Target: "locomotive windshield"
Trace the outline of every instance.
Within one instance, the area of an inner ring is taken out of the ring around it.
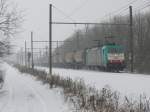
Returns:
[[[123,53],[123,49],[121,48],[117,48],[119,47],[115,48],[109,48],[108,52],[111,53]]]

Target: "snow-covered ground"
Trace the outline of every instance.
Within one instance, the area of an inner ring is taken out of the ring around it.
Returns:
[[[65,104],[63,98],[63,97],[60,93],[59,89],[50,90],[48,86],[49,85],[44,85],[39,81],[35,80],[35,78],[31,76],[26,74],[22,74],[12,67],[7,64],[4,64],[3,66],[6,72],[5,71],[6,76],[5,77],[5,81],[4,86],[2,90],[0,90],[0,112],[69,112],[69,108],[68,104]]]
[[[119,91],[122,95],[133,96],[139,96],[141,94],[146,94],[149,98],[150,96],[150,76],[146,75],[139,74],[121,73],[115,73],[101,72],[95,71],[79,70],[67,69],[57,68],[53,68],[53,73],[58,74],[64,77],[70,77],[75,80],[80,78],[84,80],[87,85],[95,86],[96,88],[100,89],[107,85],[108,85],[114,90],[115,90]],[[40,67],[37,68],[39,69],[46,70],[48,73],[48,68]]]

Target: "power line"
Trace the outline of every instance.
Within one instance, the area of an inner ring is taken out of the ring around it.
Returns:
[[[76,13],[82,8],[83,8],[83,7],[87,2],[89,0],[85,0],[80,4],[82,5],[80,5],[73,10],[69,15],[72,16]]]
[[[142,6],[134,7],[134,13],[139,12],[141,10],[142,10],[150,5],[150,2],[147,2],[147,4],[144,0],[144,4],[140,5]],[[122,14],[124,15],[119,15],[122,16],[126,16],[128,14]]]
[[[75,13],[80,9],[84,6],[82,5],[85,5],[86,4],[88,0],[85,0],[82,4],[73,11],[72,12],[72,13],[68,15],[68,14],[65,13],[65,12],[53,5],[51,6],[54,8],[62,14],[67,18],[74,22],[75,22],[74,18],[73,20],[71,16]],[[103,18],[109,15],[113,15],[118,12],[118,13],[122,13],[120,12],[128,10],[128,6],[134,3],[135,2],[139,1],[138,0],[134,0],[132,1],[123,7],[122,7],[115,11],[104,16]]]
[[[74,22],[75,24],[75,22],[74,18],[73,20],[71,16],[75,13],[77,12],[75,11],[77,11],[83,7],[83,5],[85,5],[86,4],[88,0],[85,0],[82,4],[73,11],[72,12],[71,14],[67,15],[65,12],[53,5],[53,9],[54,8],[62,14],[67,18]],[[133,0],[126,5],[122,7],[117,10],[110,13],[104,16],[102,19],[106,17],[107,16],[113,16],[118,15],[127,10],[128,10],[128,6],[140,0]],[[140,9],[137,8],[136,10],[142,10],[148,7],[149,7],[150,4],[148,5],[143,4],[146,5]]]
[[[150,2],[146,2],[148,3],[142,4],[142,6],[134,7],[134,13],[138,12],[150,6]],[[127,16],[129,14],[122,14],[124,15],[119,15],[122,16]]]
[[[148,5],[140,9],[141,10],[142,10],[150,6],[150,4],[148,4]]]
[[[72,16],[67,15],[65,12],[58,8],[53,5],[51,6],[54,8],[62,14],[67,18],[70,19],[70,20],[75,22],[75,20],[70,17]]]
[[[103,17],[100,19],[104,19],[106,17],[111,15],[112,16],[117,15],[119,12],[119,14],[124,11],[128,10],[129,5],[130,5],[140,0],[133,0],[126,5],[120,8],[115,11],[111,12],[107,14]]]
[[[120,16],[129,15],[124,13],[123,15],[122,13],[127,10],[129,10],[129,7],[125,8],[123,8],[125,9],[121,11],[116,14],[112,15],[115,16]]]
[[[62,14],[67,18],[74,22],[75,23],[75,22],[74,18],[73,20],[71,16],[75,13],[75,10],[78,10],[83,7],[83,5],[89,0],[85,0],[80,6],[81,7],[76,8],[72,13],[73,14],[68,15],[63,11],[55,6],[53,4],[52,7],[54,8]],[[139,0],[134,0],[132,1],[123,7],[118,9],[119,10],[113,11],[115,12],[110,13],[109,12],[109,16],[112,15],[113,15],[118,12],[118,14],[119,14],[124,11],[128,10],[128,7],[126,6],[128,6],[138,1]],[[108,16],[107,14],[106,16],[103,17],[105,17]],[[76,25],[77,24],[75,24],[75,25]]]
[[[126,5],[111,13],[117,13],[117,12],[121,13],[121,11],[123,11],[127,10],[130,5],[140,0],[134,0],[132,1]]]
[[[150,2],[144,4],[143,5],[138,7],[138,8],[135,9],[135,12],[138,11],[142,10],[150,6]]]

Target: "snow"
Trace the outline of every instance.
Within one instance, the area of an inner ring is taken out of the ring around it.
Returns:
[[[6,73],[4,86],[2,90],[0,90],[0,112],[69,112],[69,107],[67,103],[64,103],[63,95],[62,95],[60,90],[58,88],[56,89],[49,89],[49,86],[45,84],[46,85],[41,84],[43,83],[34,79],[36,78],[30,75],[26,74],[22,74],[17,70],[9,65],[5,63],[4,65],[3,63],[3,70],[5,70],[5,75]]]
[[[148,75],[139,74],[121,73],[116,73],[102,72],[98,71],[82,70],[65,69],[59,68],[54,68],[52,69],[54,74],[59,74],[61,76],[65,77],[69,77],[75,80],[81,78],[79,79],[83,79],[87,85],[93,86],[97,88],[97,89],[101,89],[106,86],[110,86],[111,88],[111,89],[119,91],[122,95],[133,96],[137,96],[138,98],[140,94],[143,94],[148,96],[149,98],[150,96],[150,76]],[[42,67],[38,67],[38,69],[46,70],[48,73],[48,68]]]

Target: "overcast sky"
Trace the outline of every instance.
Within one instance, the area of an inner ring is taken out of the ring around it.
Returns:
[[[50,2],[52,4],[60,10],[61,10],[68,15],[74,20],[82,22],[99,22],[102,20],[110,18],[112,16],[105,16],[112,12],[116,11],[116,10],[125,6],[129,3],[136,0],[12,0],[13,1],[17,4],[19,9],[21,10],[25,10],[24,13],[25,14],[23,26],[24,32],[23,32],[16,37],[15,38],[13,42],[15,44],[20,47],[20,46],[24,47],[24,42],[26,39],[29,43],[30,41],[30,31],[34,31],[34,40],[48,40],[49,36],[48,37],[49,31],[48,27],[49,28],[48,24],[49,18],[49,6]],[[84,28],[84,26],[80,26],[68,25],[53,25],[53,40],[63,40],[69,37],[73,32],[79,28]],[[53,7],[53,21],[61,21],[72,22],[70,21],[72,20],[65,16]],[[133,6],[139,6],[146,3],[149,0],[137,0],[138,1],[134,2]],[[128,10],[124,11],[122,11],[121,14],[127,14]],[[28,42],[28,46],[30,45]]]

